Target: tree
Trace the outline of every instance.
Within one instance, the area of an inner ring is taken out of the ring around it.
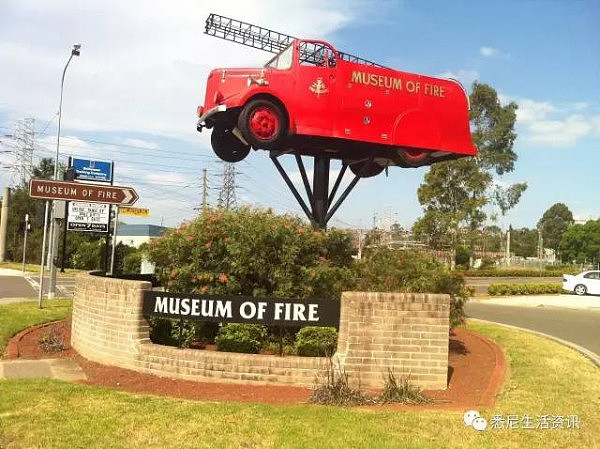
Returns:
[[[516,205],[528,185],[524,183],[503,187],[494,182],[494,175],[501,175],[513,171],[517,155],[512,149],[516,134],[514,130],[517,105],[513,102],[505,106],[501,106],[496,92],[491,86],[475,82],[470,96],[471,108],[470,116],[473,140],[479,152],[476,157],[438,163],[431,167],[418,191],[419,202],[425,208],[425,215],[415,223],[413,231],[418,238],[428,241],[434,248],[449,247],[454,255],[459,243],[458,235],[462,230],[473,231],[479,228],[487,217],[484,211],[486,204],[495,203],[503,214]]]
[[[569,226],[562,235],[559,247],[562,260],[566,262],[570,262],[583,263],[587,262],[594,263],[600,263],[600,220],[591,220],[583,224],[576,224]]]
[[[553,249],[558,253],[562,235],[573,222],[573,214],[564,203],[556,203],[545,212],[537,224],[538,229],[541,231],[544,242],[544,246]]]
[[[511,231],[511,250],[516,256],[527,257],[533,257],[537,256],[538,240],[538,231],[535,229],[522,228],[513,230]]]
[[[54,160],[50,158],[42,158],[38,166],[33,168],[32,173],[32,177],[35,178],[52,179],[54,176]],[[64,170],[64,166],[59,165],[59,170]]]
[[[456,250],[459,228],[464,227],[473,229],[480,225],[485,217],[482,211],[483,206],[488,202],[485,193],[491,181],[491,175],[479,169],[475,159],[463,159],[455,161],[440,163],[433,166],[425,176],[425,181],[418,189],[418,200],[425,208],[425,216],[416,223],[413,231],[418,237],[430,236],[430,243],[435,249],[448,244],[452,250]]]

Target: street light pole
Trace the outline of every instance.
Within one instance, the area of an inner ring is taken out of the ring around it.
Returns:
[[[59,226],[60,219],[57,213],[59,202],[55,200],[53,203],[50,236],[50,278],[48,294],[48,298],[54,298],[56,295],[56,274],[58,258],[58,246],[59,240],[58,236],[60,227]],[[61,80],[61,89],[58,116],[58,126],[56,152],[54,171],[54,179],[58,181],[58,173],[61,124],[63,94],[65,75],[70,62],[74,55],[79,57],[81,44],[74,44],[71,54],[64,68]]]

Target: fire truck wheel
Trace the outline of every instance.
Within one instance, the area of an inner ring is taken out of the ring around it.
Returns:
[[[362,178],[367,178],[379,175],[382,171],[386,168],[372,161],[366,161],[364,162],[350,164],[350,169],[353,174]]]
[[[284,113],[279,106],[271,101],[264,99],[257,99],[251,101],[245,105],[238,119],[238,127],[249,144],[256,149],[275,149],[280,143],[286,132],[287,127]]]
[[[232,130],[221,126],[214,126],[211,136],[211,144],[214,151],[217,156],[224,161],[233,163],[242,161],[250,152],[250,146],[243,143],[232,133]]]
[[[429,159],[430,152],[426,150],[410,149],[398,149],[397,153],[399,157],[403,163],[410,167],[419,167],[425,164]]]

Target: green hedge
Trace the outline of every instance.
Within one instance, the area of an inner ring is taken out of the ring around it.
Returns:
[[[558,293],[562,293],[562,285],[553,283],[539,283],[537,284],[491,284],[488,288],[488,294],[493,296],[516,295],[552,294]]]
[[[332,356],[336,349],[338,335],[335,328],[331,327],[313,327],[309,326],[301,329],[298,333],[296,339],[296,346],[297,354],[301,356],[309,356],[313,357],[318,356]]]
[[[560,277],[564,274],[577,274],[582,270],[576,269],[553,270],[545,269],[541,270],[537,269],[503,269],[499,270],[495,269],[488,270],[487,268],[483,270],[471,270],[460,272],[460,274],[466,277]]]
[[[246,353],[258,353],[264,344],[267,336],[266,327],[257,325],[232,323],[222,326],[218,334],[215,339],[218,351]]]

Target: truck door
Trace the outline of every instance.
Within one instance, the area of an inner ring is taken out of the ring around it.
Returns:
[[[335,51],[326,43],[319,41],[299,41],[298,46],[296,66],[297,79],[295,92],[296,102],[296,130],[297,134],[314,135],[329,137],[333,135],[336,124],[338,102],[336,96],[336,69],[337,59]]]

